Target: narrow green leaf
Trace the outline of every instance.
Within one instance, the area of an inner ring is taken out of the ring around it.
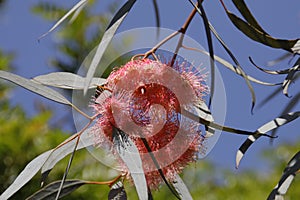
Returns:
[[[84,93],[86,94],[88,88],[96,70],[99,63],[106,49],[113,37],[115,33],[125,18],[132,7],[136,1],[137,0],[128,0],[120,9],[113,18],[105,32],[100,43],[97,48],[96,52],[89,67],[86,77],[84,87]]]
[[[64,96],[50,88],[22,77],[12,73],[0,70],[0,78],[7,80],[16,84],[24,88],[42,96],[49,99],[63,104],[72,105],[70,101],[67,100]]]
[[[29,197],[25,200],[44,200],[42,199],[49,200],[54,200],[59,189],[61,182],[62,181],[56,181],[46,186]],[[64,184],[59,197],[63,197],[69,194],[83,185],[87,183],[87,182],[80,180],[66,180],[64,183]]]

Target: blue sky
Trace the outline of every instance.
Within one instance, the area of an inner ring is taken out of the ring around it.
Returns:
[[[37,38],[51,27],[54,22],[47,22],[31,13],[30,8],[39,1],[31,0],[21,3],[15,0],[9,0],[0,14],[0,46],[5,51],[15,53],[14,65],[18,74],[28,78],[53,71],[55,69],[49,65],[49,58],[58,56],[55,46],[58,42],[55,36],[55,32],[38,42]],[[271,100],[269,104],[259,109],[255,108],[253,116],[250,112],[251,98],[244,80],[218,64],[226,89],[227,103],[223,102],[227,108],[225,124],[236,128],[255,131],[258,127],[279,115],[290,99],[281,94],[276,98]],[[250,40],[232,25],[218,1],[205,1],[204,6],[209,19],[240,62],[246,73],[260,79],[273,82],[284,81],[284,76],[276,77],[264,74],[253,67],[248,60],[248,56],[252,57],[256,63],[262,66],[266,66],[267,62],[275,59],[286,52],[279,50],[275,50]],[[264,29],[275,37],[291,39],[300,37],[300,2],[289,0],[283,2],[276,0],[266,0],[264,1],[247,1],[249,7]],[[276,146],[284,142],[292,142],[299,139],[300,124],[299,120],[281,128],[278,132],[279,136],[272,147],[267,138],[262,138],[251,148],[241,164],[241,169],[263,167],[262,161],[259,157],[261,151],[265,148],[272,148],[276,153]],[[234,169],[236,150],[247,137],[223,133],[213,151],[207,157],[220,166]],[[176,30],[181,27],[192,8],[188,1],[177,1],[158,1],[161,17],[162,27]],[[153,7],[150,0],[137,2],[120,28],[119,32],[133,28],[155,26]],[[35,115],[34,102],[42,101],[55,107],[56,111],[67,108],[44,99],[23,89],[17,88],[11,95],[13,104],[21,104],[30,115]],[[188,29],[187,34],[207,48],[202,21],[197,15]],[[253,84],[257,97],[258,103],[274,90],[275,88]],[[231,60],[214,38],[215,54],[229,61]],[[106,8],[108,1],[98,1],[96,10],[102,10]],[[297,94],[299,82],[295,82],[290,89],[290,95]],[[226,5],[233,13],[238,13],[231,2],[227,0]],[[67,8],[71,8],[77,1],[72,0],[62,4]],[[290,67],[286,61],[272,68],[285,68]],[[297,111],[300,107],[299,102],[293,111]],[[61,2],[57,0],[53,2]]]

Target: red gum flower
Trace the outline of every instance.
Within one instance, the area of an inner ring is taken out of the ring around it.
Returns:
[[[207,91],[207,86],[203,84],[205,77],[198,72],[194,67],[189,67],[188,63],[175,64],[173,68],[166,64],[148,59],[134,60],[129,62],[120,68],[112,72],[108,78],[106,87],[113,93],[102,102],[93,106],[99,115],[99,118],[94,127],[94,134],[96,142],[99,146],[103,145],[107,139],[112,141],[112,131],[114,126],[125,132],[134,142],[140,153],[148,186],[152,189],[156,189],[163,180],[162,179],[143,141],[146,140],[166,178],[171,182],[176,173],[181,173],[183,169],[187,164],[196,160],[199,152],[204,150],[203,144],[205,136],[201,135],[200,124],[188,119],[181,115],[181,108],[194,112],[194,105],[202,102],[204,96]]]

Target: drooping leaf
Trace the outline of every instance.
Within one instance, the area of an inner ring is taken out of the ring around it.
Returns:
[[[242,68],[238,61],[228,47],[220,36],[210,22],[207,23],[209,23],[209,27],[210,29],[217,39],[228,54],[236,65],[236,68],[240,71],[241,75],[244,79],[245,80],[251,94],[252,102],[251,111],[252,113],[256,102],[256,98],[253,87],[252,86],[246,74]],[[190,1],[201,17],[203,16],[203,14],[197,6],[191,1]]]
[[[26,184],[26,183],[32,179],[32,178],[41,168],[51,153],[51,150],[48,150],[50,151],[45,152],[34,159],[26,165],[26,166],[14,181],[1,195],[0,198],[1,200],[8,199]]]
[[[193,200],[193,199],[187,187],[181,178],[177,173],[175,176],[175,178],[172,183],[175,189],[181,198],[181,199],[188,200]]]
[[[52,28],[41,36],[40,35],[39,40],[41,39],[50,33],[54,30],[68,17],[75,11],[79,9],[84,6],[87,2],[89,0],[82,0],[80,1],[71,8],[63,17],[52,26]]]
[[[64,96],[50,88],[22,77],[12,73],[0,70],[0,78],[7,80],[16,84],[20,86],[37,94],[49,99],[63,104],[71,105],[73,104],[64,97]]]
[[[42,176],[42,185],[45,180],[52,169],[60,160],[64,158],[68,155],[73,152],[74,147],[76,144],[76,139],[71,140],[69,139],[73,137],[72,135],[71,137],[65,140],[62,144],[65,143],[64,145],[59,146],[59,148],[54,149],[49,156],[43,165],[41,170]],[[79,142],[77,148],[77,150],[93,145],[95,142],[94,138],[88,133],[90,133],[92,128],[88,128],[81,134]],[[69,141],[69,142],[66,143],[66,141]]]
[[[211,33],[209,25],[209,22],[204,9],[202,5],[202,1],[201,3],[200,0],[198,0],[198,7],[200,10],[202,14],[202,17],[205,29],[206,36],[209,50],[210,62],[210,75],[211,79],[210,90],[210,95],[208,104],[208,108],[210,108],[212,101],[214,93],[215,83],[215,65],[214,52],[212,40]],[[190,0],[190,4],[191,3],[194,5],[192,1]]]
[[[137,148],[131,139],[121,130],[115,127],[113,129],[113,140],[114,146],[120,156],[121,159],[123,160],[127,167],[133,180],[138,195],[140,200],[148,200],[147,184],[142,164],[142,161],[139,152]]]
[[[289,40],[281,39],[274,38],[264,32],[261,31],[251,24],[243,20],[229,11],[228,11],[226,7],[224,6],[227,15],[233,24],[243,33],[248,37],[253,40],[265,45],[269,46],[273,48],[278,48],[283,49],[290,52],[297,53],[299,54],[300,48],[300,39]]]
[[[263,29],[258,23],[248,8],[244,1],[245,0],[232,0],[234,4],[239,11],[247,22],[260,31],[265,34],[269,34],[267,33],[263,30]]]
[[[220,57],[216,55],[214,55],[215,60],[230,70],[238,75],[242,76],[243,78],[243,73],[242,73],[240,68],[237,68],[232,65],[232,64]],[[283,83],[271,83],[262,81],[255,78],[251,76],[247,75],[244,72],[244,76],[250,81],[259,84],[269,86],[281,85]],[[209,55],[208,52],[200,49],[192,48],[188,47],[184,47],[184,48],[202,53],[206,55]]]
[[[116,183],[112,186],[110,191],[109,192],[108,196],[108,200],[127,200],[127,195],[123,185],[121,181],[120,181]]]
[[[61,184],[61,181],[56,181],[46,186],[29,197],[25,200],[44,200],[42,199],[49,200],[54,200],[56,197],[56,195]],[[64,184],[59,197],[61,198],[71,193],[75,190],[82,186],[82,185],[86,184],[86,182],[81,180],[66,180],[64,183]]]
[[[67,72],[53,72],[55,73],[51,73],[34,77],[33,80],[44,85],[52,86],[54,87],[66,89],[78,89],[82,90],[84,87],[84,83],[85,79],[79,75]],[[93,78],[90,84],[89,88],[95,88],[99,85],[101,85],[105,83],[107,79],[99,78]]]
[[[300,151],[298,152],[297,152],[289,162],[284,170],[283,174],[280,179],[278,183],[269,195],[267,200],[279,200],[283,199],[283,198],[290,186],[297,172],[299,172],[300,168]]]
[[[252,134],[254,135],[250,135],[243,144],[242,144],[237,152],[236,157],[236,167],[237,169],[239,165],[241,160],[246,152],[253,143],[259,138],[264,135],[268,132],[275,129],[296,119],[300,116],[300,111],[296,112],[294,112],[286,114],[276,118],[273,120],[265,124],[258,129]]]
[[[113,37],[115,33],[125,18],[136,1],[137,0],[129,0],[121,7],[113,18],[105,32],[100,43],[97,48],[96,52],[89,67],[86,77],[84,87],[84,93],[86,93],[92,79],[95,73],[97,67],[106,49]]]
[[[285,113],[291,112],[295,106],[299,103],[300,99],[300,91],[298,94],[292,97],[292,98],[284,109],[282,110],[280,115],[283,115]],[[273,136],[274,138],[274,135],[275,137],[278,129],[274,129],[273,131],[272,129],[271,136]],[[272,137],[270,140],[270,143],[274,142],[273,141]]]

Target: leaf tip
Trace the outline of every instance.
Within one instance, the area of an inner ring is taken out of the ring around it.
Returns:
[[[243,157],[244,153],[243,155],[242,151],[238,150],[236,156],[236,164],[235,168],[238,169],[240,162]]]

